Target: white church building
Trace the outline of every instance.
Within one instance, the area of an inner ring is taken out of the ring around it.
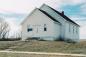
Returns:
[[[22,40],[26,40],[28,38],[37,38],[45,40],[60,40],[58,39],[62,40],[66,40],[79,41],[79,28],[80,26],[65,15],[63,11],[62,12],[58,12],[58,11],[45,4],[43,4],[40,8],[36,8],[29,14],[31,15],[28,15],[26,19],[21,23],[22,27]]]

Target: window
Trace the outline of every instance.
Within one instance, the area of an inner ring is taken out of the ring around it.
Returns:
[[[46,24],[44,24],[44,31],[47,31]]]
[[[44,31],[47,31],[47,28],[44,28]]]
[[[76,33],[78,33],[78,28],[76,26]]]
[[[33,30],[34,29],[30,28],[26,30],[29,32]]]

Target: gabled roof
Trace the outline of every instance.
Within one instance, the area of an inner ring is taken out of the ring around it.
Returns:
[[[73,21],[68,17],[62,13],[61,13],[58,11],[49,6],[45,4],[44,4],[41,6],[45,5],[52,9],[54,11],[66,20],[75,24],[79,26],[76,22]]]
[[[29,16],[36,10],[39,10],[41,12],[54,21],[60,23],[58,24],[62,24],[57,20],[55,19],[50,15],[46,12],[38,8],[36,8],[25,18],[27,19],[25,19],[20,23],[22,24],[26,21]]]
[[[66,20],[75,24],[78,26],[79,26],[77,23],[73,21],[65,15],[56,10],[49,6],[45,4],[41,5],[43,6],[44,5],[49,7],[51,9],[62,17]],[[61,23],[59,21],[54,18],[49,14],[45,11],[40,9],[41,8],[36,8],[36,9],[35,9],[31,12],[29,16],[26,17],[28,17],[37,9],[41,11],[43,13],[54,21],[59,23],[60,25]],[[22,24],[23,24],[25,20],[21,23]],[[26,19],[27,19],[28,18],[26,18]]]
[[[37,8],[36,8],[32,10],[30,14],[25,17],[25,19],[21,22],[21,26],[28,18]]]
[[[59,23],[62,24],[60,22],[55,19],[50,15],[46,12],[40,9],[39,8],[40,11],[50,18],[54,21]]]

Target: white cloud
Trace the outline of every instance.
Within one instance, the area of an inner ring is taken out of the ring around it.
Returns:
[[[81,13],[85,14],[86,16],[86,4],[85,4],[81,6]]]
[[[34,9],[35,7],[39,7],[44,3],[45,3],[51,6],[55,7],[59,7],[63,2],[60,0],[0,0],[0,13],[1,11],[5,12],[3,11],[8,12],[12,12],[23,13],[27,13]]]
[[[64,6],[65,5],[69,5],[67,4],[71,5],[74,5],[81,4],[86,2],[86,0],[62,0]]]
[[[8,11],[12,12],[25,13],[29,12],[27,11],[30,10],[35,7],[34,6],[33,4],[32,6],[33,2],[32,0],[0,0],[0,10],[2,11],[6,11],[10,12]]]

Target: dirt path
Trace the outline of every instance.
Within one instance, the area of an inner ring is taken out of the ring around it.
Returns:
[[[18,51],[0,51],[0,53],[4,53],[2,52],[7,53],[18,53],[22,54],[20,53],[24,54],[23,53],[27,54],[31,54],[44,55],[60,55],[67,56],[65,55],[76,56],[82,56],[86,57],[86,55],[84,54],[72,54],[60,53],[53,53],[41,52],[30,52]]]

